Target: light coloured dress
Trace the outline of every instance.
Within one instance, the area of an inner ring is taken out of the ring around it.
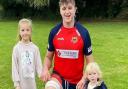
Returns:
[[[19,42],[14,46],[12,56],[12,79],[14,83],[14,87],[19,86],[22,88],[20,89],[36,89],[36,86],[35,77],[37,73],[39,78],[40,77],[42,70],[42,65],[39,49],[35,44],[31,42],[27,44],[24,43],[20,41],[21,42]]]

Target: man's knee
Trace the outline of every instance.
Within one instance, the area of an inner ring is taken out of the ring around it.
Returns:
[[[55,82],[57,81],[51,80],[47,82],[45,86],[45,89],[61,89],[60,85],[58,84],[60,83]]]
[[[57,89],[53,87],[46,87],[48,88],[44,88],[47,89]]]

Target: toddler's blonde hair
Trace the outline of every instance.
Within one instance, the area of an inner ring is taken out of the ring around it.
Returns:
[[[99,66],[96,62],[91,62],[93,63],[89,63],[86,67],[86,71],[85,69],[86,74],[87,74],[93,71],[94,70],[98,73],[99,77],[98,79],[101,80],[102,78],[102,74],[101,70]]]

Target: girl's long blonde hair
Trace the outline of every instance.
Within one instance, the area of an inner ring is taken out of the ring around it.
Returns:
[[[32,20],[24,18],[20,20],[19,19],[18,28],[18,33],[17,37],[18,35],[18,40],[20,40],[21,42],[22,38],[20,34],[20,25],[24,22],[28,23],[28,24],[30,27],[32,31]],[[31,36],[29,40],[30,40],[30,43],[32,41]]]

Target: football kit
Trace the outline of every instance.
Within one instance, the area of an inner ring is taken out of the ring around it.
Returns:
[[[75,26],[71,28],[67,28],[62,25],[62,23],[59,24],[52,29],[49,35],[48,43],[48,51],[54,51],[55,55],[54,56],[54,66],[53,70],[58,74],[65,80],[72,84],[77,84],[79,82],[83,75],[84,61],[84,55],[88,56],[89,55],[92,53],[91,44],[91,42],[89,34],[87,30],[78,22],[73,25]]]

